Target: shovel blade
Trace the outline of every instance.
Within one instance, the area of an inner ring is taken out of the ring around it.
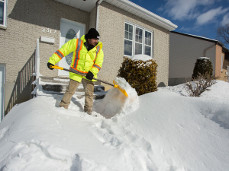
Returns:
[[[114,87],[121,91],[127,98],[128,96],[128,95],[125,89],[121,88],[116,81],[113,81]]]

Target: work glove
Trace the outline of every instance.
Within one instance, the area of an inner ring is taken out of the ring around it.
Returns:
[[[94,74],[90,71],[89,71],[86,76],[86,77],[88,80],[92,80],[94,76]]]
[[[55,66],[49,62],[47,63],[47,67],[51,70],[55,69],[50,67]]]

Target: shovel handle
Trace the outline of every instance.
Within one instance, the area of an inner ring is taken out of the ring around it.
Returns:
[[[108,82],[95,78],[93,78],[94,80],[104,83],[113,87],[114,87],[114,85]]]
[[[73,72],[74,74],[74,71],[70,71],[69,69],[66,69],[62,67],[55,65],[51,67],[51,68],[63,70],[70,72]],[[109,85],[114,86],[114,85],[108,82],[95,78],[92,78],[95,80]],[[78,72],[77,74],[79,74]]]
[[[70,72],[71,72],[71,71],[62,67],[55,65],[53,66],[51,66],[51,68],[63,70]]]
[[[56,65],[52,65],[54,66],[50,66],[52,67],[50,68],[59,69],[63,70],[64,68]]]
[[[95,80],[103,83],[109,85],[118,89],[127,97],[128,97],[128,96],[127,92],[123,89],[114,81],[112,82],[115,84],[112,84],[108,82],[95,78],[92,78]],[[51,68],[63,70],[70,72],[73,72],[74,74],[74,71],[71,71],[68,69],[54,65],[55,66],[51,66]],[[75,73],[78,74],[80,73]]]

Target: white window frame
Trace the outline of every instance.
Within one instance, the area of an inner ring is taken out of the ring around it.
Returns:
[[[132,45],[132,56],[133,54],[133,43],[134,39],[133,41],[134,33],[134,27],[131,25],[133,28],[132,39],[129,39],[125,37],[125,31],[126,33],[125,26],[124,24],[124,54],[125,52],[125,41],[130,41]],[[127,56],[129,56],[128,54]]]
[[[134,51],[133,55],[137,55],[135,53],[135,44],[137,43],[142,45],[142,55],[143,53],[144,55],[144,50],[143,46],[144,48],[145,37],[144,39],[145,35],[144,33],[145,33],[144,29],[136,25],[134,28],[133,26],[134,30],[134,37],[133,42],[134,40],[134,47],[133,45],[134,49],[133,47]],[[143,33],[142,36],[142,43],[136,41],[136,29],[141,29]],[[140,55],[141,55],[141,54],[137,54]]]
[[[149,45],[146,45],[145,42],[145,33],[147,32],[151,33],[151,53],[150,57],[154,58],[153,57],[153,32],[146,29],[145,28],[135,24],[133,24],[129,22],[125,22],[124,25],[124,35],[125,33],[125,25],[127,24],[132,26],[133,28],[132,46],[132,56],[126,55],[124,53],[124,56],[127,56],[131,58],[135,56],[135,45],[136,41],[135,40],[136,32],[136,28],[138,28],[142,30],[143,30],[142,45],[142,54],[138,54],[141,55],[146,55],[145,52],[145,46],[148,46],[149,48]],[[129,40],[125,38],[125,34],[124,36],[124,43],[126,39],[127,40]],[[124,51],[125,53],[125,48]],[[148,54],[147,56],[149,56]]]
[[[145,42],[145,36],[146,32],[152,33],[151,34],[151,46],[150,44],[151,50],[151,57],[153,57],[153,40],[154,36],[153,38],[153,32],[146,29],[144,29],[144,48],[143,46],[144,52],[144,56],[145,54],[145,46],[148,46],[149,48],[149,45],[146,45]]]
[[[0,2],[3,2],[4,4],[4,11],[3,16],[4,14],[3,19],[3,24],[0,24],[0,28],[6,29],[7,25],[7,0],[0,0]]]

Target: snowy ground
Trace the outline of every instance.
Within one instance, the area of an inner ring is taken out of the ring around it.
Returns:
[[[126,99],[127,102],[120,111],[116,110],[121,103],[117,102],[124,97],[116,98],[112,109],[112,100],[108,97],[95,103],[95,110],[98,111],[98,106],[104,107],[103,116],[95,112],[90,116],[83,112],[84,98],[79,99],[77,93],[73,98],[68,110],[56,107],[62,96],[42,93],[36,98],[16,106],[12,110],[0,124],[0,170],[7,171],[48,171],[52,170],[61,171],[174,171],[227,171],[229,166],[229,83],[219,81],[198,98],[184,96],[186,91],[183,85],[172,87],[160,88],[157,92],[146,94],[141,96],[131,105],[132,100],[128,98],[134,97],[134,92],[130,89],[133,95]],[[113,111],[121,113],[113,116]],[[112,90],[111,93],[118,93]],[[105,111],[108,107],[109,111]]]

